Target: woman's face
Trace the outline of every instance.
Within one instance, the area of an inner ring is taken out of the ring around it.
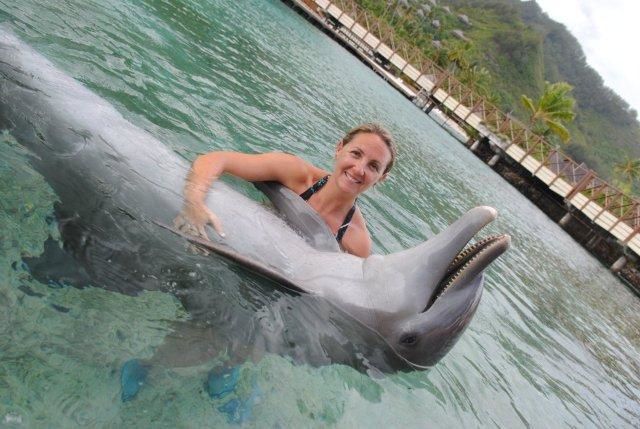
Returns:
[[[357,195],[365,191],[373,185],[386,177],[385,169],[391,160],[391,153],[388,147],[377,134],[367,133],[358,133],[348,144],[339,143],[336,152],[336,160],[334,172],[338,185],[343,191]]]

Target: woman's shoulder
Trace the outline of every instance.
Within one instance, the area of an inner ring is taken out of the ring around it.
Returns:
[[[316,182],[331,173],[323,169],[317,167],[308,161],[296,155],[282,152],[278,152],[273,154],[282,160],[282,167],[286,170],[282,173],[288,177],[287,183],[282,183],[297,193],[302,193]]]
[[[263,160],[273,166],[276,180],[296,192],[313,182],[316,177],[321,176],[318,168],[306,160],[294,154],[283,152],[268,152],[260,155]]]
[[[329,171],[325,170],[314,165],[308,161],[298,156],[292,155],[296,157],[304,166],[309,177],[314,182],[315,182],[329,175],[330,173]]]

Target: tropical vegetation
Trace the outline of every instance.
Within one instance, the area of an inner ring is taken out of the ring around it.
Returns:
[[[599,74],[587,64],[584,52],[577,41],[564,26],[550,19],[534,1],[508,0],[355,0],[363,7],[395,29],[395,37],[411,43],[443,67],[455,73],[462,82],[474,87],[502,109],[525,122],[532,120],[538,130],[562,141],[570,134],[570,139],[563,149],[575,159],[586,163],[600,175],[610,180],[628,180],[618,165],[640,157],[640,125],[637,119],[637,111],[612,90],[605,86]],[[568,117],[569,105],[562,105],[560,117],[550,118],[542,114],[535,115],[536,100],[549,104],[554,100],[544,100],[550,85],[563,82],[568,85],[552,88],[575,100],[573,105],[574,119]]]
[[[627,157],[625,161],[614,166],[614,173],[617,175],[614,179],[618,187],[623,190],[628,192],[632,191],[634,186],[640,179],[640,158],[631,158]]]
[[[553,134],[560,138],[566,144],[570,139],[570,133],[564,125],[574,120],[575,116],[574,108],[575,106],[575,100],[568,94],[573,88],[567,82],[557,82],[552,84],[547,81],[543,95],[535,102],[526,95],[522,95],[522,102],[529,114],[529,124],[530,128],[548,138]]]

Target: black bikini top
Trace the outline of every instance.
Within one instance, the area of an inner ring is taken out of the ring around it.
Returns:
[[[338,229],[335,239],[340,243],[352,219],[354,212],[355,214],[356,205],[354,204],[346,215],[342,224]],[[327,182],[329,175],[328,175],[315,182],[312,186],[299,195],[306,201],[308,201],[312,195],[321,189]]]

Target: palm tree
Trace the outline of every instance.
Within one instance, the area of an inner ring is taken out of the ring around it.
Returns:
[[[449,63],[449,67],[450,71],[456,72],[458,70],[466,70],[470,68],[470,63],[469,58],[470,54],[471,44],[467,42],[468,43],[453,42],[448,45],[446,55]]]
[[[457,75],[460,81],[474,88],[479,95],[486,96],[490,94],[490,90],[491,76],[488,70],[484,67],[478,66],[476,63],[465,69],[460,70]]]
[[[625,182],[631,185],[636,180],[640,179],[640,159],[634,159],[627,157],[625,161],[621,163],[614,166],[614,172],[623,178]]]
[[[575,99],[568,94],[574,88],[566,82],[557,82],[552,84],[546,81],[543,95],[542,95],[535,104],[532,99],[523,94],[521,99],[524,106],[530,113],[529,125],[534,128],[539,127],[541,132],[545,135],[552,133],[556,135],[565,143],[570,140],[570,134],[564,124],[572,121],[575,117],[574,109],[575,103]]]

